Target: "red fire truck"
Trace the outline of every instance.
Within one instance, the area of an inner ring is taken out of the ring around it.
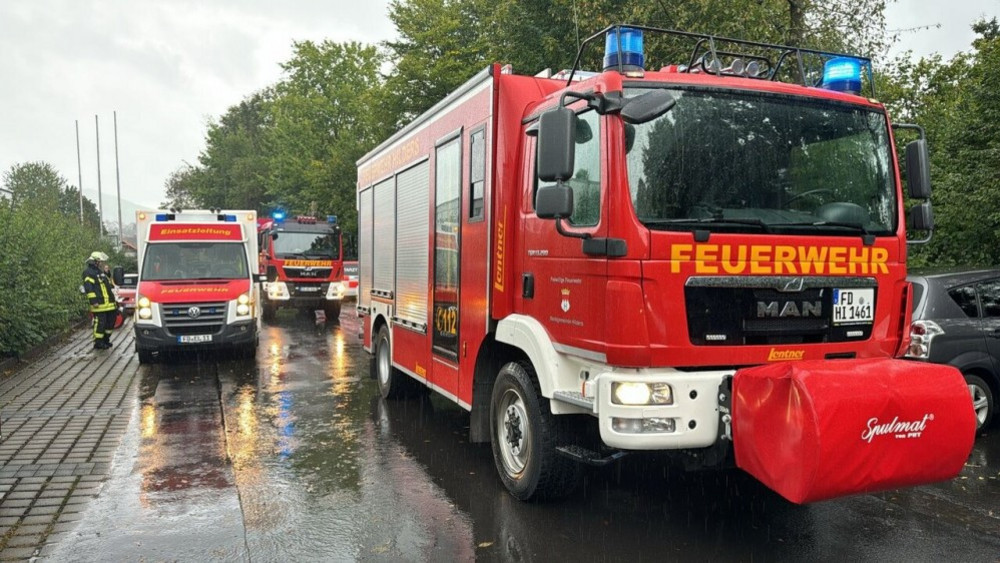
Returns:
[[[345,293],[341,231],[334,215],[321,222],[315,217],[302,215],[286,219],[283,212],[275,212],[271,218],[258,221],[261,273],[265,275],[263,298],[263,315],[265,320],[272,320],[278,308],[319,309],[324,310],[328,320],[338,320]]]
[[[258,342],[260,326],[256,226],[257,212],[245,210],[137,211],[138,274],[135,314],[135,345],[140,363],[151,363],[161,352],[188,349],[236,349],[245,357],[254,357]]]
[[[577,63],[592,43],[605,39],[604,71],[520,76],[497,64],[486,69],[358,161],[360,291],[358,305],[364,340],[382,396],[393,399],[429,387],[470,411],[470,441],[491,442],[499,477],[517,499],[564,495],[573,489],[581,462],[602,465],[639,450],[663,450],[689,468],[738,466],[795,503],[952,478],[958,474],[972,446],[975,426],[968,392],[955,369],[896,359],[909,344],[910,286],[906,283],[907,214],[914,232],[931,232],[927,146],[917,127],[891,125],[884,107],[873,98],[871,64],[867,58],[637,26],[612,26],[584,42]],[[687,64],[646,70],[642,46],[644,34],[692,42]],[[909,196],[922,201],[906,213],[894,138],[898,127],[914,129],[920,137],[905,148]]]

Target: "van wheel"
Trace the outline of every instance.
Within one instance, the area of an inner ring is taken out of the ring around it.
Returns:
[[[392,358],[388,328],[384,324],[377,333],[374,345],[373,370],[377,380],[381,396],[386,399],[395,399],[404,398],[415,394],[419,384],[407,375],[392,366]]]
[[[154,363],[155,360],[153,352],[149,350],[143,350],[137,349],[138,360],[140,364],[149,364]]]
[[[989,425],[993,418],[995,401],[990,387],[981,377],[971,374],[963,374],[971,396],[977,424],[977,432],[985,430]]]
[[[560,422],[550,412],[548,399],[542,398],[532,365],[526,362],[511,362],[502,367],[493,388],[491,403],[491,439],[494,461],[502,482],[513,496],[523,501],[563,497],[571,493],[579,481],[580,465],[558,454],[555,449],[560,442]]]

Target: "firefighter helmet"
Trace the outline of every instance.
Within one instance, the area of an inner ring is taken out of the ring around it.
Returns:
[[[89,260],[95,261],[106,262],[108,259],[108,255],[100,251],[95,251],[91,253]]]

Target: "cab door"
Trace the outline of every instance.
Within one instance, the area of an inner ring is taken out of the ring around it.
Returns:
[[[524,129],[526,153],[522,156],[526,172],[521,186],[520,222],[522,226],[518,246],[519,260],[523,267],[520,273],[519,295],[515,300],[515,310],[538,319],[558,345],[573,353],[604,352],[607,263],[607,256],[590,256],[583,253],[583,239],[561,235],[557,230],[555,221],[536,217],[534,203],[538,189],[546,185],[537,179],[535,162],[536,140],[532,133],[535,123],[528,123]],[[604,155],[607,143],[604,119],[593,110],[585,109],[578,112],[575,145],[574,174],[567,182],[573,192],[574,203],[572,217],[563,220],[562,228],[569,233],[606,237],[608,229],[607,172]]]

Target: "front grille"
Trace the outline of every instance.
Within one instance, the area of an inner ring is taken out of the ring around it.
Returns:
[[[316,268],[294,267],[286,267],[284,268],[286,275],[290,278],[308,278],[327,279],[331,274],[333,268]]]
[[[873,323],[839,325],[832,322],[834,288],[876,288],[874,278],[735,278],[692,278],[684,288],[690,341],[694,345],[707,346],[761,345],[827,343],[862,340],[870,337]]]
[[[174,335],[199,334],[214,334],[220,332],[225,322],[227,309],[227,302],[211,302],[209,303],[189,303],[161,304],[161,315],[164,326],[168,333]],[[196,308],[196,315],[192,314]]]

